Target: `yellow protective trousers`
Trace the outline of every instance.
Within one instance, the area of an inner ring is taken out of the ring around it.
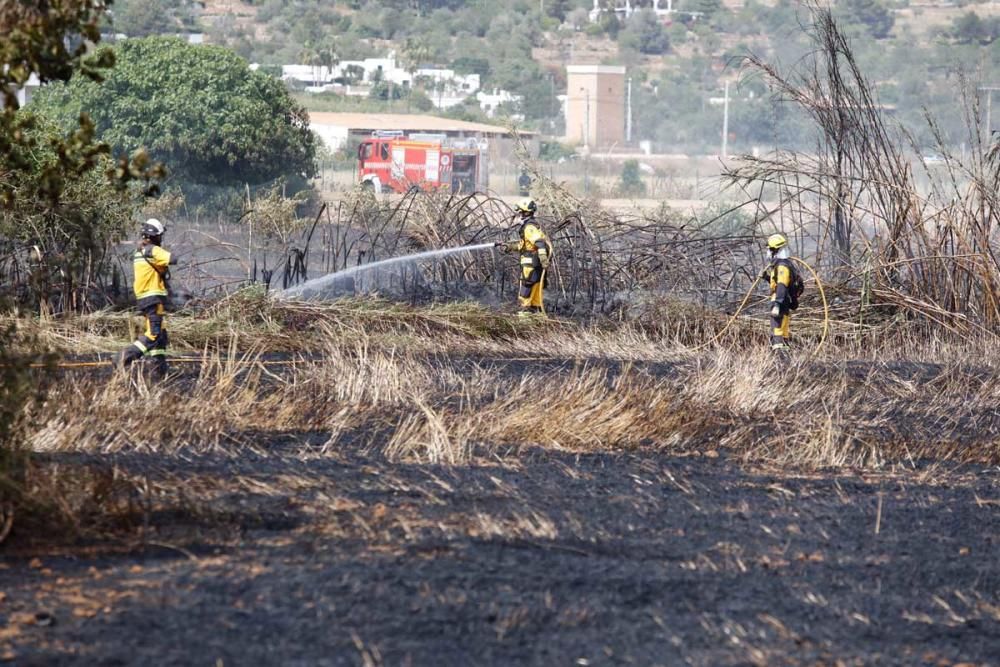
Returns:
[[[521,310],[525,312],[544,312],[543,293],[545,270],[527,264],[523,264],[519,288],[518,299]]]
[[[771,328],[771,345],[772,349],[783,349],[787,347],[790,341],[790,313],[782,309],[782,314],[777,317],[770,316]]]
[[[168,338],[165,322],[165,308],[161,302],[144,309],[143,313],[145,320],[145,330],[143,334],[134,344],[145,356],[165,356]]]
[[[162,374],[167,370],[167,354],[168,336],[165,324],[165,309],[163,303],[154,303],[145,306],[141,309],[145,320],[145,331],[120,355],[121,365],[127,366],[141,358],[147,357],[153,362],[157,371]]]

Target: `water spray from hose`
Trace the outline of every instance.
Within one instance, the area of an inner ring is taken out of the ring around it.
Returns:
[[[338,283],[365,273],[375,270],[385,269],[396,265],[436,259],[464,252],[472,252],[494,247],[494,242],[434,250],[382,260],[367,264],[362,264],[319,277],[275,293],[277,298],[286,299],[301,297],[311,293],[320,293],[337,287]]]

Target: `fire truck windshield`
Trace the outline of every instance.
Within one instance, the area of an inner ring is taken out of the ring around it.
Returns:
[[[358,155],[361,162],[371,158],[372,154],[372,143],[363,143],[359,145]]]

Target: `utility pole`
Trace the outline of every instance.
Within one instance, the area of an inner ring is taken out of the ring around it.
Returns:
[[[992,104],[992,92],[996,90],[1000,90],[1000,86],[992,85],[987,86],[981,86],[976,89],[979,91],[987,91],[986,121],[985,134],[987,143],[992,142],[991,108]]]
[[[554,75],[550,73],[548,77],[550,84],[550,107],[549,112],[550,118],[549,120],[550,130],[554,135],[555,131],[557,112],[556,107],[558,104],[555,93],[554,80]]]
[[[626,143],[631,143],[632,137],[632,106],[631,101],[632,79],[630,76],[627,80],[626,113]]]
[[[721,153],[722,159],[727,159],[728,137],[728,119],[729,97],[729,80],[725,81],[724,96],[724,112],[722,136],[722,144]]]
[[[590,120],[590,89],[581,87],[580,90],[585,93],[585,113],[584,136],[583,158],[584,162],[584,189],[585,193],[589,194],[590,190],[589,169],[590,149],[590,131],[591,127]]]

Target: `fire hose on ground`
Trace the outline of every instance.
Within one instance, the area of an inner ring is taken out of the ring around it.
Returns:
[[[797,257],[790,257],[791,260],[804,267],[810,272],[817,286],[823,305],[823,327],[821,336],[819,341],[811,354],[815,355],[823,345],[827,337],[829,328],[829,308],[822,282],[817,273],[807,262]],[[763,276],[759,275],[751,285],[748,291],[739,306],[721,330],[710,340],[695,348],[695,350],[700,350],[717,342],[737,319],[755,291]]]

